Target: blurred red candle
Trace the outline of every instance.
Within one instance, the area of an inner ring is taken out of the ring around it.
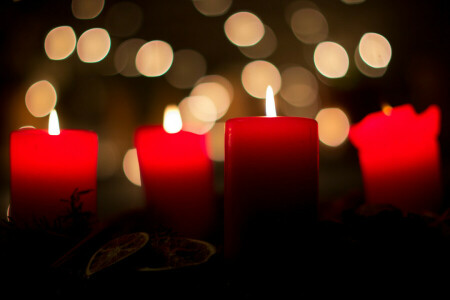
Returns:
[[[229,258],[242,257],[264,252],[274,246],[283,248],[283,244],[277,244],[278,238],[282,236],[292,240],[298,239],[302,224],[309,223],[316,218],[318,190],[318,129],[316,120],[297,117],[276,117],[272,90],[269,86],[266,102],[266,113],[268,117],[246,117],[231,119],[226,122],[225,157],[225,203],[224,207],[225,227],[225,255]]]
[[[170,228],[181,235],[199,238],[203,238],[212,232],[215,219],[214,210],[215,212],[212,163],[206,152],[206,139],[204,135],[199,135],[181,130],[182,126],[180,114],[177,107],[173,105],[166,108],[163,126],[144,126],[138,129],[135,134],[135,144],[137,151],[142,184],[146,195],[147,204],[152,216],[158,224]]]
[[[358,149],[360,165],[362,172],[365,189],[366,201],[371,204],[389,204],[409,212],[437,211],[441,206],[440,154],[438,139],[440,128],[440,110],[434,104],[421,114],[416,114],[413,107],[408,104],[396,107],[385,106],[383,111],[370,114],[359,123],[352,126],[349,137],[354,146]]]
[[[80,212],[92,213],[94,218],[97,210],[96,195],[96,180],[98,141],[97,135],[93,132],[82,130],[60,130],[55,110],[50,116],[49,131],[33,129],[23,129],[12,132],[10,138],[10,184],[11,192],[10,217],[19,224],[33,227],[46,226],[63,226],[72,220],[70,214],[74,212],[70,202],[60,201],[63,199],[69,201],[74,192],[88,192],[79,194],[80,203],[75,203]]]

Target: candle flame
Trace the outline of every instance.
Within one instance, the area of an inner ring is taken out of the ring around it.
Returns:
[[[182,122],[180,112],[177,106],[175,105],[168,105],[165,110],[164,115],[163,127],[166,132],[171,134],[179,132],[182,128]]]
[[[49,120],[49,124],[48,131],[49,135],[58,135],[60,134],[60,130],[58,116],[56,110],[53,109],[50,114]]]
[[[266,116],[269,117],[275,117],[277,116],[276,111],[274,98],[272,86],[271,88],[270,84],[267,88],[266,93]]]
[[[382,109],[383,113],[387,116],[390,116],[392,112],[392,108],[393,110],[392,106],[388,105],[390,104],[384,103],[382,105]]]

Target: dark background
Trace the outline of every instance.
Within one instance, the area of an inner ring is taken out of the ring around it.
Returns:
[[[123,38],[112,36],[111,52],[104,61],[94,64],[86,64],[80,61],[75,53],[63,61],[52,61],[47,58],[43,45],[46,34],[53,28],[64,25],[72,26],[77,36],[89,28],[105,26],[105,14],[116,1],[106,0],[104,10],[97,18],[90,20],[78,20],[72,15],[71,1],[5,0],[0,3],[0,108],[1,115],[0,150],[0,172],[1,184],[0,215],[4,217],[8,200],[9,163],[8,158],[9,133],[23,125],[33,125],[38,128],[47,128],[47,118],[36,119],[29,114],[24,103],[26,90],[35,81],[50,78],[59,78],[57,111],[63,116],[65,127],[96,130],[100,138],[112,138],[116,141],[121,158],[132,145],[133,130],[140,124],[161,122],[164,105],[179,101],[188,95],[190,90],[183,90],[172,87],[164,77],[150,78],[145,77],[127,78],[119,75],[105,76],[103,72],[111,62],[108,58]],[[367,114],[379,110],[383,101],[393,106],[411,103],[419,113],[432,104],[438,104],[442,111],[442,125],[440,137],[444,186],[448,195],[449,169],[449,130],[450,110],[448,100],[449,12],[445,1],[406,1],[368,0],[358,5],[348,5],[338,0],[313,1],[328,20],[329,32],[328,40],[339,42],[347,51],[350,59],[350,69],[344,78],[319,83],[320,107],[340,107],[346,111],[351,123],[357,123]],[[262,115],[261,105],[245,92],[240,81],[241,68],[251,61],[226,39],[223,29],[224,21],[233,13],[243,10],[252,12],[273,29],[278,39],[278,48],[267,60],[279,67],[286,64],[302,65],[316,74],[312,58],[314,46],[303,44],[295,38],[285,18],[285,10],[292,1],[282,0],[258,0],[234,1],[227,14],[216,17],[207,17],[199,13],[190,1],[152,1],[134,0],[143,11],[143,23],[134,37],[150,40],[160,39],[169,42],[174,50],[190,48],[200,52],[207,60],[207,74],[219,74],[230,80],[235,91],[232,107],[222,120],[247,115]],[[321,144],[320,157],[320,201],[329,201],[363,189],[356,151],[348,141],[335,149]],[[386,74],[380,78],[369,78],[357,71],[352,55],[362,35],[367,32],[380,33],[390,41],[393,54]],[[142,200],[141,189],[128,182],[121,168],[113,176],[98,181],[100,211],[104,216],[119,210],[139,206]],[[222,186],[222,163],[216,163],[217,188],[220,194]]]

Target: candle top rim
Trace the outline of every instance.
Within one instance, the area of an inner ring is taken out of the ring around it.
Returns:
[[[274,117],[262,116],[250,116],[246,117],[241,117],[231,118],[226,121],[227,123],[230,122],[241,122],[247,120],[269,120],[269,119],[282,121],[280,120],[299,120],[312,123],[317,124],[316,120],[312,118],[303,117],[291,116],[278,116]]]
[[[23,129],[18,129],[11,132],[11,134],[33,135],[41,135],[54,136],[56,137],[63,134],[80,133],[93,134],[97,135],[96,131],[91,130],[79,129],[61,129],[60,132],[62,132],[58,135],[51,135],[49,134],[47,129],[41,129],[25,128]]]

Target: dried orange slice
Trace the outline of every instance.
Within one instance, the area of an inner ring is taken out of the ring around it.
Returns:
[[[86,271],[86,275],[89,276],[114,264],[135,253],[146,245],[149,240],[149,235],[144,232],[137,232],[133,233],[124,235],[110,241],[97,250],[91,258],[87,266]]]
[[[215,246],[205,241],[188,238],[178,237],[166,237],[168,238],[159,239],[151,242],[152,251],[156,252],[156,253],[159,258],[157,261],[151,262],[147,266],[137,269],[140,271],[161,271],[181,268],[184,267],[199,265],[208,261],[216,252]]]

